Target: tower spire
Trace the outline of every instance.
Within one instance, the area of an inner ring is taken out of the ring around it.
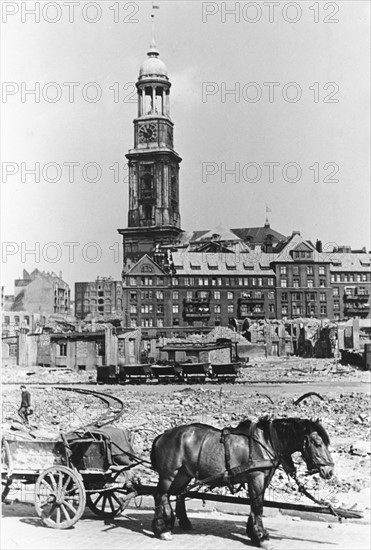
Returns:
[[[155,9],[159,9],[159,6],[152,1],[151,20],[151,39],[150,48],[148,52],[148,56],[153,56],[158,57],[159,53],[157,49],[155,35],[155,15],[154,11]]]

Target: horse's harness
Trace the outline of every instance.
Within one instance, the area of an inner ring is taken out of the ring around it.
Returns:
[[[281,463],[286,471],[285,460],[277,450],[274,450],[274,436],[271,424],[269,424],[270,430],[270,436],[272,443],[271,448],[268,448],[266,444],[262,442],[260,437],[256,434],[257,430],[257,423],[252,422],[249,427],[248,431],[235,428],[222,428],[220,442],[224,445],[225,465],[225,471],[222,477],[223,483],[228,486],[232,494],[234,494],[234,485],[236,478],[242,474],[252,470],[267,469],[277,468]],[[247,463],[239,466],[231,467],[231,438],[234,434],[248,438],[249,446],[249,459]],[[220,480],[220,476],[212,476],[205,479],[199,480],[199,469],[204,445],[210,433],[214,432],[214,429],[206,430],[201,439],[196,468],[195,479],[204,484],[211,484],[217,480]]]
[[[223,476],[223,481],[229,488],[232,494],[234,494],[234,484],[238,475],[254,470],[276,468],[281,465],[286,473],[293,478],[298,486],[299,491],[316,503],[327,506],[332,514],[338,517],[331,504],[324,501],[315,499],[305,488],[303,484],[298,479],[295,468],[279,450],[280,445],[275,431],[269,421],[270,449],[262,442],[260,437],[256,434],[258,427],[258,422],[251,422],[248,431],[240,430],[237,428],[223,428],[221,434],[220,442],[224,445],[225,461],[225,472]],[[244,436],[248,438],[249,444],[249,460],[246,464],[235,467],[231,467],[231,453],[230,440],[232,435]],[[316,443],[315,438],[316,432],[312,432],[304,437],[304,443],[302,452],[309,462],[308,452],[309,448]],[[197,463],[195,478],[198,480],[199,467],[204,444],[208,436],[213,430],[209,429],[204,434],[201,440]],[[213,476],[199,481],[204,484],[210,484],[220,478],[220,476]],[[325,466],[334,466],[333,461],[316,463],[316,467]]]

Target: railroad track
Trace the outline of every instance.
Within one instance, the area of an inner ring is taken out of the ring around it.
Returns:
[[[68,391],[87,395],[91,395],[99,399],[107,405],[107,409],[99,418],[95,420],[94,425],[98,428],[116,421],[124,414],[124,404],[122,400],[117,397],[110,395],[106,393],[97,391],[71,387],[61,387],[57,386],[56,389],[63,391]]]

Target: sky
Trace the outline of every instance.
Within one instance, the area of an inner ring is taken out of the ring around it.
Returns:
[[[268,211],[270,226],[286,236],[299,229],[305,238],[322,240],[325,246],[344,245],[370,250],[369,95],[369,3],[364,1],[311,2],[184,2],[158,1],[159,9],[154,11],[156,42],[171,79],[171,117],[175,125],[174,147],[183,159],[180,170],[180,205],[183,230],[210,229],[220,225],[231,228],[263,226]],[[133,147],[133,120],[137,114],[135,83],[151,39],[151,2],[102,2],[2,2],[2,259],[2,280],[7,294],[13,293],[14,279],[20,277],[23,269],[60,272],[70,285],[108,275],[119,281],[122,267],[121,239],[116,229],[127,227],[128,186],[125,154]],[[36,167],[37,177],[29,171]]]

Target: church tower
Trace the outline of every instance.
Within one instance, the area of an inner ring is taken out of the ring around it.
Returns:
[[[123,235],[124,259],[124,270],[145,254],[152,255],[154,249],[160,245],[169,244],[178,238],[180,233],[179,190],[179,167],[181,159],[174,149],[173,140],[173,123],[170,117],[170,93],[171,83],[168,77],[166,66],[159,57],[154,38],[154,17],[152,13],[152,40],[146,59],[140,67],[138,80],[136,84],[138,108],[137,116],[134,120],[134,148],[129,150],[127,155],[129,170],[129,208],[127,229],[118,229],[119,233]]]

